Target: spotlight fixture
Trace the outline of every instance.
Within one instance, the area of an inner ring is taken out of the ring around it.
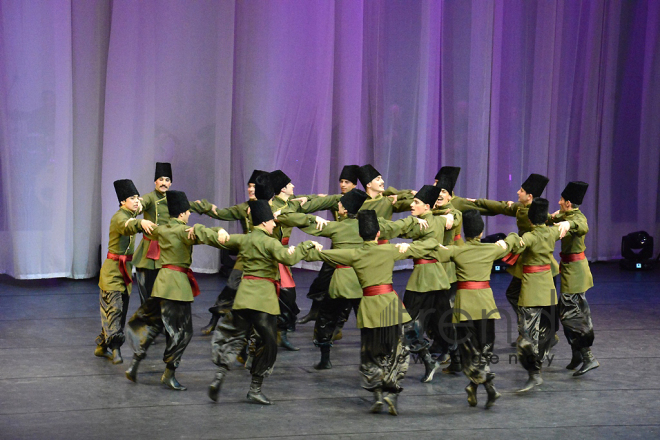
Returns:
[[[653,268],[655,262],[652,260],[653,252],[653,238],[645,231],[634,232],[622,237],[621,252],[623,259],[620,263],[621,268],[628,270],[648,270]]]

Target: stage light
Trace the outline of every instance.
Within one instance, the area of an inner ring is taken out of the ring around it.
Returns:
[[[482,243],[495,243],[500,240],[504,240],[507,236],[503,233],[492,234],[484,237],[481,240]],[[505,272],[509,265],[505,263],[500,259],[493,263],[492,273],[498,273]]]
[[[645,231],[634,232],[622,237],[621,252],[623,259],[620,264],[623,269],[630,270],[648,270],[653,268],[655,262],[652,260],[653,252],[653,238]]]

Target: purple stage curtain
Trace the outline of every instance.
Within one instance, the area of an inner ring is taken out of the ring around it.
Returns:
[[[99,251],[106,251],[109,220],[118,207],[112,181],[131,177],[143,195],[153,190],[154,162],[167,160],[173,164],[173,188],[185,191],[191,200],[206,198],[222,208],[246,200],[246,181],[253,169],[281,169],[292,177],[297,193],[338,193],[338,174],[344,164],[372,163],[383,175],[387,185],[416,189],[430,182],[441,164],[463,167],[455,192],[462,196],[516,201],[516,191],[529,173],[546,174],[551,180],[544,194],[554,208],[567,181],[584,180],[591,185],[581,208],[588,217],[587,256],[594,261],[620,257],[620,236],[644,229],[660,240],[660,1],[535,1],[259,0],[241,1],[69,0],[37,1],[0,0],[0,271],[18,278],[91,277],[99,271]],[[194,270],[210,272],[218,270],[218,250],[200,245],[195,251]],[[514,218],[489,217],[486,233],[515,231]],[[220,223],[193,215],[190,221],[213,225]],[[305,236],[295,231],[293,244]],[[221,224],[235,233],[238,226]]]

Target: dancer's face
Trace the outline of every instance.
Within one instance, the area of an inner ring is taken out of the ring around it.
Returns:
[[[155,189],[160,192],[164,193],[169,190],[171,183],[172,183],[170,177],[166,177],[162,176],[164,177],[159,177],[155,182]]]
[[[430,206],[419,199],[418,198],[414,198],[412,203],[411,204],[411,211],[412,215],[417,216],[419,216],[425,213],[429,210],[430,210]]]
[[[379,175],[368,184],[367,184],[373,192],[374,191],[380,193],[384,192],[384,182],[383,177]]]
[[[134,212],[138,209],[139,203],[139,197],[138,195],[134,195],[121,202],[121,206],[124,207],[132,212]]]
[[[339,182],[340,186],[341,194],[345,194],[357,186],[354,183],[346,179],[341,179]]]
[[[256,200],[255,191],[255,184],[253,183],[249,183],[247,187],[247,191],[249,199],[250,200]]]

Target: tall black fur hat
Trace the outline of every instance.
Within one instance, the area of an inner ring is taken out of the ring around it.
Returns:
[[[462,218],[464,233],[467,238],[471,238],[479,236],[483,232],[484,228],[484,222],[482,218],[480,213],[476,210],[468,210],[463,212],[463,216]]]
[[[270,178],[273,189],[276,195],[281,192],[282,188],[286,187],[291,180],[282,170],[276,170],[270,173]]]
[[[360,167],[357,165],[345,165],[343,168],[339,177],[339,180],[345,179],[351,182],[357,186],[358,180],[358,175]]]
[[[167,200],[169,214],[171,218],[177,218],[180,214],[185,212],[190,209],[190,205],[185,192],[172,190],[165,192]]]
[[[126,199],[135,195],[140,195],[132,180],[128,179],[122,179],[114,181],[114,186],[119,202],[125,201]]]
[[[358,212],[359,231],[359,235],[364,239],[365,237],[373,239],[380,229],[376,212],[373,210],[363,210]]]
[[[371,182],[374,179],[382,174],[377,170],[370,164],[366,164],[368,165],[361,166],[358,171],[358,178],[363,187],[366,189],[367,184]]]
[[[256,184],[256,181],[257,177],[263,174],[268,174],[268,172],[260,170],[255,169],[249,179],[247,183],[250,184]]]
[[[440,194],[441,188],[436,186],[430,185],[424,185],[417,193],[414,197],[420,200],[425,204],[430,205],[432,209],[434,205]]]
[[[171,165],[170,163],[162,162],[156,162],[155,172],[155,176],[154,181],[158,180],[161,177],[169,177],[171,181],[172,179],[172,170]]]
[[[369,197],[364,191],[354,188],[345,194],[341,197],[340,201],[345,209],[351,214],[356,214],[362,206],[364,202]]]
[[[265,200],[267,201],[273,198],[275,194],[272,185],[270,174],[267,172],[256,177],[255,182],[255,196],[257,200]]]
[[[271,207],[266,200],[258,200],[254,201],[250,200],[249,204],[253,225],[259,225],[264,222],[274,219],[273,213]]]
[[[532,173],[527,179],[521,186],[523,190],[529,194],[533,195],[535,197],[540,197],[544,190],[549,180],[546,176],[541,175]]]
[[[579,205],[582,204],[585,195],[589,185],[585,182],[579,181],[570,181],[567,185],[561,194],[565,201],[569,201],[573,204]]]
[[[437,181],[436,186],[441,189],[445,189],[450,195],[453,191],[456,183],[461,169],[460,167],[447,166],[443,166],[437,173],[435,178]]]
[[[535,197],[533,200],[528,212],[528,217],[532,224],[537,225],[546,223],[548,215],[549,204],[548,200],[540,197]]]

